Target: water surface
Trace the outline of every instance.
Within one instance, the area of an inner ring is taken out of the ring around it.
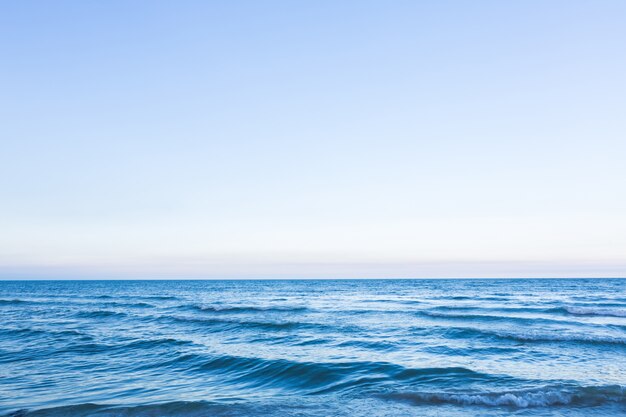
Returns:
[[[560,280],[367,280],[319,281],[0,281],[0,415],[31,416],[158,416],[412,416],[601,416],[626,414],[626,280],[564,279]]]

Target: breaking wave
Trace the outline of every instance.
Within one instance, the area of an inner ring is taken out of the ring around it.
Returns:
[[[606,386],[600,387],[545,388],[536,390],[480,393],[452,393],[418,392],[393,393],[384,395],[385,398],[409,402],[416,405],[431,404],[443,404],[468,405],[494,407],[514,407],[519,408],[575,405],[580,406],[596,406],[608,403],[626,403],[626,389],[621,386]]]

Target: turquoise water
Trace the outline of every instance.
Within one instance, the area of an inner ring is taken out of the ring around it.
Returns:
[[[386,416],[593,416],[626,415],[626,280],[570,279],[566,280],[396,280],[312,281],[0,281],[0,415],[25,416]]]

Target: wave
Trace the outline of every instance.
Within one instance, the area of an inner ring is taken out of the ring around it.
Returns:
[[[70,354],[74,355],[79,354],[111,354],[115,352],[129,352],[141,350],[148,351],[162,347],[176,354],[175,347],[182,346],[192,346],[193,342],[175,339],[164,338],[160,339],[137,340],[111,344],[94,342],[72,343],[67,345],[62,348],[58,348],[53,350],[47,350],[45,354],[48,356]],[[34,357],[42,354],[41,350],[28,353]]]
[[[439,311],[419,311],[419,315],[437,319],[463,321],[481,323],[479,322],[494,323],[508,323],[520,326],[530,326],[540,324],[544,324],[550,326],[571,326],[579,329],[586,328],[590,329],[599,327],[594,324],[581,322],[574,319],[570,320],[563,318],[525,317],[502,315],[482,314],[437,312]],[[604,325],[604,327],[611,327],[622,331],[626,326],[616,325]]]
[[[268,312],[288,312],[305,311],[309,308],[301,306],[231,306],[233,305],[225,306],[214,305],[212,306],[205,306],[194,305],[190,306],[183,306],[195,310],[204,312],[227,313],[245,313]]]
[[[371,350],[380,352],[383,351],[388,351],[395,350],[398,348],[396,344],[388,342],[378,341],[351,340],[350,340],[334,345],[337,347],[344,348],[357,348],[367,350]]]
[[[501,295],[494,294],[489,296],[473,295],[471,296],[467,295],[449,296],[451,295],[433,296],[427,298],[430,300],[472,300],[481,302],[484,301],[505,301],[510,300],[510,296],[502,294]]]
[[[372,395],[384,401],[402,402],[415,407],[438,405],[490,408],[494,407],[515,409],[565,407],[570,406],[587,407],[626,403],[626,397],[624,386],[558,387],[554,386],[531,390],[520,391],[451,393],[443,392],[394,392]],[[177,416],[184,417],[250,415],[276,415],[291,416],[320,415],[318,408],[314,414],[308,413],[306,405],[301,403],[296,406],[291,402],[278,401],[273,404],[253,403],[246,403],[238,401],[174,401],[140,405],[110,405],[87,403],[35,410],[20,410],[8,414],[4,417],[99,416],[151,417],[156,416]]]
[[[65,306],[72,304],[74,306],[89,306],[89,305],[106,307],[143,308],[154,307],[154,305],[144,302],[120,302],[112,301],[108,302],[98,301],[94,302],[93,300],[83,301],[85,297],[79,297],[79,300],[70,300],[48,299],[41,300],[5,299],[0,299],[0,306],[5,305],[9,306],[12,305],[21,305],[25,304],[32,305]],[[100,299],[104,299],[104,297],[94,297]]]
[[[203,401],[177,401],[164,403],[132,406],[110,405],[87,403],[34,410],[20,410],[4,415],[4,417],[41,417],[92,416],[115,417],[151,417],[158,416],[203,417],[207,415],[213,415],[213,412],[224,408],[226,405]]]
[[[140,296],[136,297],[132,297],[135,298],[147,300],[157,300],[155,301],[164,300],[179,300],[179,297],[173,296]]]
[[[109,307],[118,308],[116,307],[125,308],[152,308],[156,307],[152,304],[144,302],[137,302],[133,303],[123,302],[106,302],[104,303],[95,303],[96,305],[104,307]]]
[[[124,299],[147,300],[153,300],[157,301],[162,300],[179,300],[179,298],[175,296],[160,296],[148,295],[144,296],[130,295],[120,295],[116,296],[108,295],[101,295],[97,296],[88,296],[84,298],[103,299]]]
[[[626,309],[622,308],[591,307],[575,306],[564,306],[566,307],[556,308],[555,311],[559,311],[568,313],[574,315],[606,316],[621,317],[626,317]]]
[[[556,313],[576,315],[610,316],[619,317],[626,317],[626,308],[615,308],[607,306],[571,306],[547,307],[507,307],[503,306],[493,307],[463,306],[436,306],[429,312],[419,312],[427,314],[438,314],[433,311],[467,311],[484,312],[537,313]]]
[[[168,338],[163,338],[159,339],[139,340],[130,342],[124,345],[115,346],[119,348],[130,349],[135,348],[150,349],[159,346],[164,346],[168,347],[188,345],[193,345],[193,342],[184,340]]]
[[[426,368],[407,368],[400,365],[384,362],[342,362],[332,363],[310,362],[299,362],[280,359],[271,360],[256,358],[248,358],[229,356],[221,356],[205,363],[200,367],[204,370],[218,370],[222,373],[231,371],[241,375],[241,380],[250,380],[256,386],[268,384],[274,387],[278,384],[283,388],[305,390],[315,393],[342,391],[346,389],[374,382],[378,383],[385,382],[421,383],[436,382],[440,384],[444,382],[455,382],[473,380],[492,381],[501,378],[460,367]],[[242,376],[241,371],[247,371]]]
[[[195,324],[214,328],[215,331],[247,329],[258,329],[270,331],[283,331],[302,330],[306,329],[313,330],[329,330],[336,329],[328,325],[317,323],[293,321],[246,320],[241,320],[233,318],[215,317],[201,317],[173,316],[165,315],[157,318],[157,320],[168,321],[173,321],[185,324]]]
[[[92,335],[75,330],[31,329],[33,328],[0,328],[0,335],[22,338],[30,336],[34,336],[55,337],[68,343],[65,346],[47,350],[47,355],[66,353],[81,353],[111,352],[117,350],[129,352],[140,349],[150,350],[160,346],[171,348],[175,346],[193,345],[193,342],[179,339],[169,338],[143,339],[138,339],[122,341],[117,343],[100,343],[95,341]]]
[[[474,305],[440,305],[432,308],[431,311],[464,311],[487,312],[499,312],[522,313],[543,313],[552,311],[554,309],[548,309],[541,307],[520,306],[520,307],[497,306],[485,307],[481,307]]]
[[[563,324],[563,320],[556,320],[543,318],[529,317],[504,316],[485,314],[455,313],[432,311],[421,311],[417,313],[420,315],[436,318],[447,319],[455,319],[477,321],[503,321],[507,322],[510,321],[527,324],[532,323],[550,323]],[[571,322],[571,324],[580,324],[575,322]]]
[[[522,391],[474,393],[416,392],[393,393],[384,395],[385,398],[409,402],[416,405],[443,404],[483,406],[492,407],[513,407],[517,408],[563,406],[571,405],[584,406],[596,406],[611,403],[626,403],[626,389],[621,386],[602,386],[598,387],[550,387],[539,389]]]
[[[221,384],[247,388],[257,390],[265,388],[304,395],[319,394],[333,392],[342,392],[362,387],[395,384],[431,384],[450,386],[471,382],[498,382],[514,380],[512,377],[486,374],[461,367],[421,368],[410,368],[387,362],[304,362],[282,359],[270,359],[224,355],[209,357],[203,354],[189,353],[164,362],[147,365],[143,368],[172,369],[184,369],[188,372],[203,373],[219,377]]]
[[[28,336],[47,335],[64,337],[71,336],[77,336],[83,338],[91,338],[91,336],[87,334],[80,332],[76,330],[68,330],[70,329],[62,330],[41,329],[27,328],[0,328],[0,334],[19,336],[23,337]]]
[[[588,333],[570,333],[527,330],[521,331],[511,331],[496,329],[487,329],[468,327],[439,327],[438,330],[445,336],[449,338],[459,338],[463,339],[480,338],[480,337],[506,339],[521,342],[566,342],[596,344],[621,345],[626,345],[626,338],[617,336],[601,335],[596,335]],[[425,330],[421,328],[418,330]]]

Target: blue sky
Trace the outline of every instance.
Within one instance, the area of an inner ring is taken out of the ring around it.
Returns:
[[[278,1],[34,1],[2,2],[0,15],[0,277],[141,278],[587,276],[626,276],[626,2],[625,1],[322,1],[300,2]]]

